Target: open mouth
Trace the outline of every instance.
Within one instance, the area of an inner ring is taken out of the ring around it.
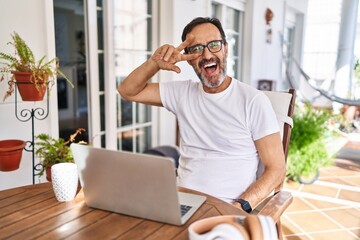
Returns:
[[[212,62],[210,63],[204,64],[204,67],[203,68],[205,72],[209,75],[213,74],[217,69],[218,68],[218,64],[214,62]]]

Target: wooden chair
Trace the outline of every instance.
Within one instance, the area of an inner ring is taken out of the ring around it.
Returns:
[[[276,114],[279,125],[282,130],[281,134],[284,153],[285,155],[285,162],[287,159],[288,149],[290,141],[291,131],[292,125],[293,127],[292,117],[294,110],[295,103],[296,93],[295,89],[289,89],[289,92],[285,92],[263,91],[269,98]],[[276,223],[279,239],[283,239],[282,235],[282,231],[280,217],[291,203],[293,198],[290,193],[282,190],[283,184],[281,184],[274,190],[274,194],[266,199],[260,204],[256,208],[253,212],[254,214],[267,215],[272,217]]]
[[[285,162],[287,159],[288,149],[290,141],[291,129],[293,125],[292,118],[293,113],[295,104],[296,93],[295,89],[291,89],[287,92],[263,91],[268,96],[276,114],[279,125],[282,130],[281,133],[283,148],[285,156]],[[251,214],[255,214],[266,215],[271,216],[276,223],[276,226],[278,231],[279,239],[283,239],[282,236],[282,232],[280,218],[283,213],[292,202],[292,195],[288,192],[282,190],[283,184],[274,189],[274,194],[270,196],[257,206]],[[167,150],[163,152],[162,145],[156,148],[149,151],[148,153],[152,153],[155,149],[155,154],[165,156]],[[178,123],[176,129],[176,141],[177,147],[179,144],[179,134]],[[260,164],[258,171],[259,175],[262,173],[262,167]],[[174,159],[175,161],[175,165],[178,166],[178,159]]]

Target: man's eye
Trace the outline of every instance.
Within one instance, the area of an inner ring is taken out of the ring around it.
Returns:
[[[202,46],[195,46],[191,48],[190,51],[192,53],[198,53],[202,51]]]
[[[213,48],[214,47],[218,47],[220,45],[219,42],[211,42],[209,45],[209,47]]]

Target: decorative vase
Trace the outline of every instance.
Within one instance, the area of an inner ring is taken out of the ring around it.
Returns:
[[[15,71],[11,73],[15,75],[14,76],[16,80],[18,89],[21,97],[23,101],[42,101],[44,97],[47,88],[46,83],[39,83],[36,85],[33,80],[32,81],[33,76],[31,72],[19,72]],[[45,81],[40,81],[43,82],[47,82]]]
[[[55,164],[51,167],[52,183],[53,189],[57,200],[61,202],[70,201],[75,197],[77,192],[79,181],[77,167],[78,166],[74,163],[57,163],[59,164]]]
[[[12,171],[18,169],[21,161],[23,148],[25,147],[26,143],[27,142],[20,140],[13,139],[9,140],[1,140],[0,143],[0,171]]]

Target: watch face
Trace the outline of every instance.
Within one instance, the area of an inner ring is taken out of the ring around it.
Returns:
[[[242,207],[244,211],[248,212],[248,213],[252,211],[252,208],[251,208],[249,203],[246,201],[245,200],[243,204],[242,202]]]

